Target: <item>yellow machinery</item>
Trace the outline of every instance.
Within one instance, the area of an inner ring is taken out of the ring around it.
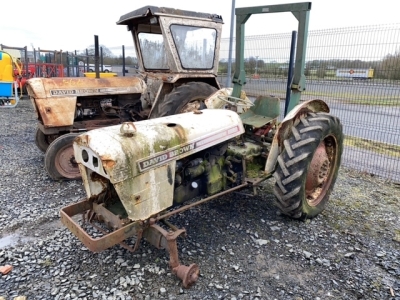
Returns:
[[[19,100],[16,83],[14,79],[13,68],[13,60],[10,54],[4,51],[0,51],[0,108],[8,108],[15,107]]]

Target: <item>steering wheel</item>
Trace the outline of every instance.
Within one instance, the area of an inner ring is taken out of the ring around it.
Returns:
[[[254,106],[254,103],[249,100],[239,98],[231,96],[224,96],[220,95],[217,97],[221,100],[222,100],[231,105],[238,106]],[[231,99],[235,100],[233,101],[229,100]]]

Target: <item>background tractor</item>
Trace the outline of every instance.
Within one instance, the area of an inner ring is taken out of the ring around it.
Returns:
[[[280,5],[271,5],[236,9],[236,65],[232,95],[223,89],[217,91],[205,100],[206,109],[167,116],[96,129],[77,136],[73,144],[75,157],[81,173],[87,197],[61,210],[61,220],[90,250],[98,252],[118,244],[132,251],[138,250],[142,237],[158,248],[164,248],[169,252],[171,269],[182,281],[184,287],[188,287],[198,280],[199,270],[197,264],[183,265],[178,260],[177,237],[185,233],[185,229],[179,229],[168,221],[169,217],[228,193],[245,188],[255,188],[269,178],[275,179],[274,193],[276,197],[275,204],[286,215],[295,219],[313,218],[323,211],[327,204],[338,174],[343,146],[342,126],[338,118],[330,114],[328,106],[322,100],[311,100],[300,103],[300,94],[305,88],[305,79],[303,75],[309,13],[311,8],[311,2]],[[245,81],[243,52],[245,22],[255,13],[291,12],[298,21],[299,40],[297,41],[295,67],[287,109],[287,114],[281,122],[277,122],[280,112],[280,99],[272,97],[258,97],[254,102],[240,96]],[[124,240],[136,236],[135,246],[127,245]],[[73,216],[83,214],[83,222],[78,222]],[[91,223],[96,231],[97,236],[92,238],[93,228],[87,228]]]
[[[133,37],[139,65],[139,76],[135,78],[37,78],[28,80],[28,91],[37,114],[38,122],[35,139],[37,147],[45,153],[45,169],[52,179],[75,179],[80,178],[78,166],[73,156],[72,141],[77,134],[96,128],[121,123],[125,121],[137,121],[175,114],[205,108],[204,100],[220,88],[217,78],[221,32],[223,22],[221,16],[212,14],[193,12],[161,7],[146,6],[122,16],[117,24],[127,26]]]

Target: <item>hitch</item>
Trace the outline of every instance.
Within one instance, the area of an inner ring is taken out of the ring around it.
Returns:
[[[186,230],[177,228],[168,222],[164,222],[174,231],[168,231],[156,224],[156,219],[150,219],[149,222],[133,222],[125,224],[103,206],[86,199],[77,203],[63,208],[60,213],[62,222],[70,231],[76,235],[87,248],[94,252],[100,252],[117,244],[134,253],[139,247],[141,239],[144,238],[158,249],[166,249],[169,253],[170,258],[169,265],[173,274],[182,280],[183,287],[188,288],[196,282],[199,276],[199,268],[196,263],[186,266],[181,264],[178,257],[177,238],[182,235],[186,235]],[[82,215],[83,219],[82,225],[89,224],[104,234],[103,236],[95,238],[92,237],[72,218],[77,215]],[[136,237],[135,247],[131,247],[124,242],[124,240],[131,237]],[[96,225],[96,221],[102,223],[107,224],[112,227],[111,231],[107,231]]]
[[[186,236],[186,229],[178,229],[174,231],[168,231],[156,224],[153,224],[143,232],[143,237],[150,243],[159,249],[165,249],[169,252],[170,258],[169,265],[173,274],[175,274],[178,278],[182,280],[183,287],[188,288],[194,284],[197,280],[199,276],[199,268],[197,264],[192,264],[188,266],[182,265],[179,260],[178,255],[177,243],[176,239],[182,234]]]

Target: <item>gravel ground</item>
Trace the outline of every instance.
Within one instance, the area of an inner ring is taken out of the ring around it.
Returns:
[[[15,109],[0,109],[0,238],[0,266],[12,264],[13,270],[7,275],[0,275],[0,298],[11,299],[17,296],[25,296],[29,299],[296,299],[400,299],[400,186],[377,177],[342,168],[328,208],[314,220],[303,222],[291,220],[277,213],[272,203],[271,181],[259,189],[260,196],[251,197],[238,193],[219,198],[170,219],[173,224],[187,229],[188,237],[177,240],[181,262],[187,265],[194,262],[200,265],[201,275],[197,283],[190,289],[182,289],[180,282],[169,271],[167,253],[143,242],[139,250],[132,254],[118,245],[98,254],[89,252],[59,221],[59,209],[84,197],[84,192],[80,181],[51,181],[43,169],[43,154],[35,147],[34,136],[36,121],[30,100],[22,100]]]

